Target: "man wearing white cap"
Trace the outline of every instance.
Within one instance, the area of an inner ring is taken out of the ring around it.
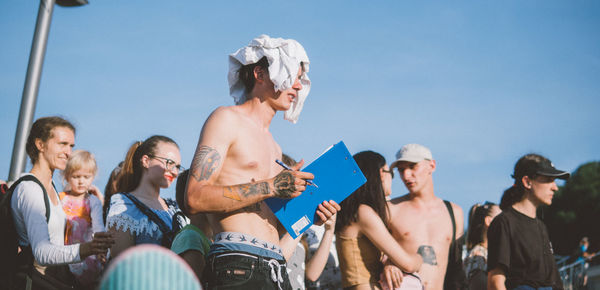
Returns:
[[[453,279],[464,280],[464,272],[459,269],[461,273],[446,273],[453,260],[460,265],[460,254],[455,253],[450,257],[452,242],[463,235],[463,211],[458,205],[443,200],[435,196],[432,175],[436,168],[436,163],[429,149],[419,144],[407,144],[400,149],[396,155],[397,160],[389,166],[398,170],[401,178],[409,192],[405,195],[392,200],[389,205],[392,234],[402,247],[409,252],[418,252],[423,258],[423,263],[419,272],[424,289],[460,289],[462,282],[458,281],[457,285],[450,285]],[[392,279],[398,280],[401,273],[392,266],[386,266],[384,274]]]
[[[190,213],[208,212],[211,226],[216,235],[207,258],[207,273],[208,289],[290,289],[283,254],[296,246],[288,243],[283,250],[279,238],[286,242],[293,241],[285,231],[279,228],[277,219],[263,201],[268,198],[294,198],[303,192],[313,175],[306,172],[297,171],[303,164],[303,160],[291,170],[284,170],[275,161],[282,158],[282,150],[270,133],[269,126],[277,111],[285,111],[284,118],[296,123],[310,87],[310,81],[307,76],[309,60],[303,48],[297,41],[290,39],[272,38],[262,35],[229,56],[229,75],[230,93],[236,102],[235,106],[217,108],[209,117],[204,124],[190,170],[186,199]],[[316,212],[322,220],[327,220],[340,209],[335,202],[324,202]]]

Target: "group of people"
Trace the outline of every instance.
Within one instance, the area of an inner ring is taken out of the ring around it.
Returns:
[[[536,216],[537,207],[550,204],[557,187],[554,179],[568,179],[569,173],[556,169],[547,158],[536,154],[526,154],[515,165],[513,176],[515,182],[504,194],[499,206],[491,203],[477,204],[470,210],[467,237],[468,256],[462,260],[463,212],[459,206],[436,196],[433,180],[436,163],[429,148],[418,144],[403,145],[390,165],[380,153],[365,150],[352,156],[368,181],[339,204],[332,200],[325,200],[317,207],[315,223],[304,235],[293,238],[282,226],[264,201],[269,198],[291,199],[301,195],[315,176],[299,170],[304,164],[286,156],[268,129],[277,111],[284,111],[284,118],[296,123],[310,89],[308,56],[298,41],[262,35],[229,56],[229,86],[237,105],[217,108],[205,121],[189,170],[183,168],[178,144],[169,137],[157,135],[131,145],[122,163],[114,169],[103,193],[92,184],[97,168],[94,157],[89,151],[73,150],[75,142],[75,127],[61,117],[45,117],[34,121],[27,142],[27,152],[33,164],[32,170],[12,186],[11,208],[23,265],[29,266],[27,281],[16,281],[18,288],[31,283],[41,289],[48,284],[61,288],[77,287],[91,289],[97,286],[104,267],[126,250],[140,244],[154,244],[169,248],[183,259],[207,289],[300,289],[312,287],[326,289],[487,289],[549,289],[562,287],[545,226]],[[390,200],[392,177],[400,176],[409,193]],[[176,180],[176,201],[161,198],[160,190],[168,187]],[[61,193],[53,183],[54,171],[61,171],[66,185]],[[292,170],[283,170],[274,160],[284,160]]]

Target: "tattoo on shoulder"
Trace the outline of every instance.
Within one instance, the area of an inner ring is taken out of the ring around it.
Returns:
[[[242,201],[242,198],[248,197],[256,195],[267,195],[270,191],[268,182],[261,182],[259,183],[251,183],[232,186],[226,186],[223,192],[223,196],[238,201]]]
[[[215,149],[208,146],[203,145],[198,148],[193,160],[192,164],[191,175],[198,181],[208,180],[212,175],[221,162],[221,156]]]
[[[277,197],[284,198],[290,198],[296,190],[294,181],[296,180],[293,175],[288,171],[283,171],[277,175],[274,180],[274,189]]]
[[[426,245],[421,245],[418,249],[418,254],[422,256],[423,260],[424,263],[432,265],[437,265],[437,261],[435,251],[433,247]]]

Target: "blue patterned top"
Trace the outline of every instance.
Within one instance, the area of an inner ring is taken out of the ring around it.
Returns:
[[[134,238],[135,245],[142,244],[152,244],[161,245],[162,233],[157,225],[148,218],[145,214],[141,212],[131,200],[122,194],[115,194],[111,197],[110,206],[106,220],[106,228],[113,227],[120,231],[129,232]],[[162,210],[150,209],[161,218],[170,229],[172,229],[172,219],[174,214],[179,211],[175,202],[169,199],[164,199],[168,206],[168,210]],[[185,225],[188,221],[179,220],[180,224]]]

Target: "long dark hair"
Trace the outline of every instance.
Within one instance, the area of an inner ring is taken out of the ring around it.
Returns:
[[[168,137],[159,135],[155,135],[150,137],[143,142],[135,142],[130,148],[124,161],[117,183],[117,192],[130,192],[134,190],[138,187],[142,177],[143,169],[141,162],[142,157],[145,155],[153,155],[157,146],[160,142],[171,143],[178,147],[174,140]]]
[[[471,207],[469,217],[469,224],[467,232],[467,250],[471,250],[475,245],[482,243],[487,232],[487,230],[485,227],[485,219],[487,216],[491,216],[493,208],[496,204],[490,202],[486,202],[483,204],[477,203]]]
[[[515,165],[512,177],[514,180],[514,184],[509,188],[505,190],[501,199],[500,206],[501,210],[506,210],[512,207],[516,203],[524,199],[527,192],[522,181],[523,177],[526,176],[533,180],[536,176],[536,169],[540,163],[545,162],[551,163],[548,159],[538,154],[531,153],[520,158]]]
[[[190,216],[191,215],[187,208],[185,201],[185,197],[187,185],[189,174],[189,169],[186,169],[186,170],[180,173],[177,178],[176,185],[175,195],[176,197],[176,201],[179,208],[186,216]]]
[[[367,179],[367,182],[360,187],[341,203],[341,211],[338,212],[336,222],[336,232],[350,224],[357,221],[358,215],[358,209],[361,204],[369,205],[380,217],[387,227],[388,223],[389,211],[386,201],[385,194],[381,179],[381,173],[380,169],[386,164],[385,158],[378,153],[371,151],[365,151],[355,154],[353,157],[359,167]]]
[[[53,137],[52,133],[52,129],[59,127],[64,127],[70,129],[75,134],[76,131],[74,126],[68,121],[63,118],[56,116],[52,116],[48,117],[43,117],[38,119],[33,123],[28,136],[26,143],[26,151],[31,160],[32,164],[35,164],[38,160],[39,151],[35,143],[35,139],[39,139],[44,142]]]
[[[117,181],[123,165],[123,161],[122,161],[112,170],[104,190],[104,196],[103,215],[103,219],[106,224],[106,217],[110,207],[110,202],[112,195],[118,192],[117,189]]]

